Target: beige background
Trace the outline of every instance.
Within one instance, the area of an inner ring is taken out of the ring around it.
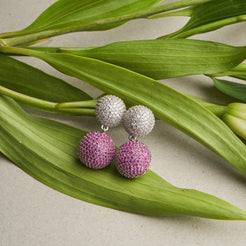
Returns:
[[[139,245],[143,246],[152,245],[160,246],[165,245],[171,246],[177,245],[244,246],[246,241],[246,222],[228,221],[220,221],[190,217],[175,217],[161,218],[144,216],[121,212],[80,201],[58,192],[40,183],[26,174],[0,155],[0,246],[33,245],[37,246],[90,245],[128,246]],[[151,169],[173,184],[185,188],[192,188],[215,195],[240,207],[246,209],[246,180],[226,162],[212,152],[177,130],[163,122],[157,122],[154,131],[143,140],[150,147],[153,157]],[[91,46],[102,45],[121,40],[150,39],[163,35],[175,30],[183,25],[187,19],[182,17],[171,17],[171,18],[151,20],[135,20],[116,29],[105,32],[75,33],[53,38],[42,44],[48,46]],[[16,30],[23,28],[29,24],[46,8],[55,0],[21,0],[0,0],[0,32]],[[163,82],[178,90],[220,102],[221,94],[214,90],[211,82],[203,76],[188,76],[183,78],[173,79]],[[217,41],[237,45],[245,45],[246,35],[244,22],[218,31],[193,37],[201,39]],[[94,130],[99,128],[98,123],[91,117],[69,117],[46,114],[28,110],[32,114],[44,115],[86,130]],[[38,67],[49,73],[60,77],[85,90],[94,96],[99,95],[99,91],[94,89],[78,80],[59,73],[41,61],[31,58],[22,58],[20,59]],[[127,136],[122,127],[112,130],[111,134],[117,145],[127,140]]]

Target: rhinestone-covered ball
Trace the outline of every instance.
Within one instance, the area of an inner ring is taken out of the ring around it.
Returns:
[[[96,169],[100,169],[106,167],[112,160],[114,156],[115,152],[115,145],[111,138],[105,133],[103,133],[95,131],[96,132],[90,132],[85,135],[80,141],[78,150],[78,154],[79,158],[84,165],[90,168]]]
[[[147,146],[144,144],[140,142],[136,141],[130,141],[120,146],[120,147],[116,153],[115,158],[115,163],[116,167],[120,174],[127,178],[132,179],[140,176],[146,172],[149,167],[151,160],[151,154]]]
[[[114,127],[120,124],[124,113],[126,110],[125,104],[124,103],[120,98],[113,95],[107,95],[100,98],[97,103],[96,106],[95,110],[96,116],[100,123],[106,127]]]
[[[123,122],[125,129],[131,136],[136,137],[143,137],[150,133],[154,127],[155,121],[154,115],[150,109],[142,105],[139,105],[129,108],[123,117]]]

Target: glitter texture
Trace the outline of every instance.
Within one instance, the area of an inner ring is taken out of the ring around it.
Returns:
[[[120,146],[115,156],[115,163],[116,167],[120,174],[130,179],[132,179],[140,176],[146,172],[149,167],[151,160],[151,154],[147,146],[144,144],[140,142],[136,141],[130,141]]]
[[[154,115],[150,109],[142,105],[132,106],[124,115],[123,118],[123,122],[125,129],[130,135],[130,136],[137,137],[143,137],[150,133],[154,127],[155,121]]]
[[[124,113],[126,110],[125,104],[124,103],[120,98],[113,95],[108,95],[101,97],[98,101],[96,105],[95,112],[97,118],[102,125],[106,127],[114,127],[120,124]]]
[[[111,138],[105,133],[100,133],[102,132],[94,131],[96,132],[91,132],[85,135],[80,141],[79,145],[78,154],[79,158],[84,165],[90,168],[96,169],[100,169],[106,167],[112,160],[114,156],[115,150],[115,145]]]

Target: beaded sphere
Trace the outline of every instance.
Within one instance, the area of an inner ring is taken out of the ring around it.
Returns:
[[[130,179],[132,179],[140,176],[146,172],[149,167],[151,160],[151,154],[147,146],[144,144],[140,142],[136,141],[130,141],[126,143],[120,146],[120,147],[116,153],[115,158],[115,164],[118,171],[121,175]]]
[[[105,133],[103,133],[95,131],[96,132],[90,132],[85,135],[80,141],[78,150],[78,154],[79,158],[84,165],[90,168],[97,169],[101,169],[107,166],[112,160],[114,156],[115,152],[115,145],[111,138]]]
[[[120,124],[124,113],[126,109],[124,102],[118,97],[117,97],[113,95],[108,95],[101,97],[98,101],[96,105],[95,112],[97,118],[102,125],[106,127],[114,127]]]
[[[123,117],[123,122],[125,130],[133,137],[143,137],[150,133],[154,127],[155,121],[154,115],[150,109],[142,105],[138,105],[132,107],[127,110]]]

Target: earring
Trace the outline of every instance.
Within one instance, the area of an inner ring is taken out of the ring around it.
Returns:
[[[139,137],[143,137],[150,133],[154,127],[155,121],[154,115],[150,109],[142,105],[138,105],[130,108],[123,116],[123,122],[125,130],[129,133],[129,141],[126,143],[120,146],[115,156],[115,162],[116,168],[121,175],[130,179],[138,177],[145,173],[149,167],[151,160],[151,154],[147,146],[136,139]]]
[[[78,151],[78,156],[82,163],[86,166],[90,168],[97,169],[101,169],[107,166],[112,160],[114,156],[115,152],[115,145],[113,141],[107,133],[106,133],[110,127],[114,127],[120,124],[124,113],[126,109],[124,102],[119,98],[113,95],[106,95],[99,99],[96,105],[95,111],[96,117],[101,124],[102,132],[96,131],[87,133],[80,141]]]

